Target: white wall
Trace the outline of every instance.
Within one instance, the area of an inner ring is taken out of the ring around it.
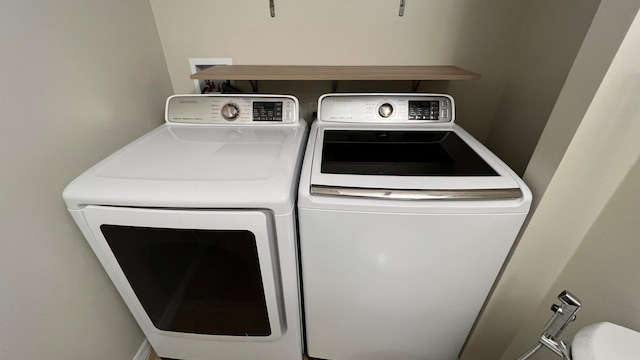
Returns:
[[[142,342],[143,336],[117,293],[67,212],[61,197],[64,186],[82,171],[114,150],[161,122],[164,98],[171,93],[171,87],[150,5],[147,0],[128,0],[44,1],[4,1],[0,13],[0,135],[0,359],[38,360],[43,359],[131,359]]]
[[[565,1],[532,1],[515,56],[511,65],[511,70],[492,124],[487,145],[518,174],[523,174],[567,76],[601,0],[567,0]]]
[[[465,350],[463,359],[497,359],[504,353],[503,359],[510,359],[526,349],[539,334],[549,314],[539,309],[548,307],[557,295],[559,286],[573,289],[564,282],[556,286],[556,280],[564,278],[567,264],[578,248],[588,249],[575,260],[583,263],[598,257],[598,248],[587,245],[593,235],[597,225],[621,237],[623,245],[619,253],[634,249],[628,244],[639,237],[634,228],[618,227],[611,219],[617,216],[624,222],[625,215],[617,212],[632,206],[631,203],[607,207],[620,192],[625,193],[631,191],[628,184],[633,175],[630,171],[640,159],[640,147],[637,140],[640,136],[640,107],[637,101],[640,85],[638,58],[640,54],[640,24],[637,17],[640,2],[622,2],[614,0],[603,0],[553,112],[534,155],[531,171],[542,172],[542,176],[532,176],[540,197],[537,207],[516,248]],[[591,298],[601,305],[605,296],[613,302],[608,306],[589,310],[603,318],[618,319],[628,299],[637,299],[640,295],[637,288],[615,287],[618,294],[601,294]],[[604,287],[598,282],[588,285],[589,279],[603,276],[599,272],[606,267],[592,263],[589,272],[571,277],[574,281],[583,275],[580,281],[589,292],[597,292]],[[601,74],[601,65],[608,63],[609,51],[613,51],[615,56],[601,83],[588,70]],[[585,96],[570,93],[586,90],[589,94],[595,81],[596,95],[584,113]],[[614,280],[620,268],[610,267],[603,275]],[[621,267],[629,270],[638,268],[636,264],[627,260]],[[575,122],[575,114],[584,114],[580,121]],[[589,81],[583,82],[576,80],[582,75]],[[612,42],[622,43],[618,51]],[[558,117],[557,110],[570,118]],[[618,39],[629,29],[622,41]],[[558,141],[559,146],[548,146]],[[530,170],[526,169],[525,180]],[[540,152],[547,156],[536,156]]]
[[[506,360],[515,359],[534,343],[551,314],[548,306],[553,302],[558,303],[556,297],[563,290],[568,289],[581,300],[583,307],[578,314],[577,319],[565,331],[560,338],[566,342],[570,342],[575,333],[583,326],[602,321],[613,322],[640,332],[640,286],[638,286],[638,274],[640,274],[640,224],[638,220],[640,199],[640,162],[637,160],[585,236],[578,249],[533,314],[521,328],[502,358]],[[554,360],[559,358],[544,348],[530,360],[541,359]],[[640,121],[637,117],[632,121]]]
[[[187,3],[173,0],[151,0],[175,93],[191,93],[193,89],[188,61],[189,57],[231,57],[234,64],[280,65],[456,65],[481,74],[482,80],[454,82],[446,89],[457,99],[459,123],[482,141],[486,138],[495,109],[498,103],[530,0],[431,0],[407,1],[404,18],[398,16],[399,0],[322,0],[276,0],[276,18],[269,17],[268,0],[242,0],[226,1],[192,0]],[[379,83],[359,87],[360,90],[384,90],[383,86]],[[284,90],[299,95],[294,85],[287,85]],[[321,92],[330,92],[328,84],[315,93],[315,100]],[[339,84],[338,90],[353,90],[349,85]],[[432,90],[424,81],[419,90]],[[406,83],[403,91],[410,91],[410,84]],[[305,100],[314,97],[303,93]]]
[[[544,210],[546,204],[558,205],[558,209],[545,212],[552,222],[547,221],[547,236],[540,231],[537,247],[552,247],[558,250],[554,257],[542,252],[529,254],[530,265],[543,263],[553,270],[556,263],[564,265],[537,308],[522,326],[502,358],[506,360],[513,359],[525,351],[539,335],[550,314],[548,307],[562,289],[568,289],[580,298],[584,306],[575,322],[562,338],[569,340],[580,327],[599,321],[615,322],[640,331],[640,288],[637,283],[640,270],[640,225],[638,221],[640,198],[640,105],[638,98],[640,91],[640,2],[626,5],[630,14],[637,14],[597,92],[538,208]],[[555,355],[542,350],[536,359],[554,359]],[[548,272],[544,270],[537,273],[544,276]],[[555,260],[559,256],[563,257],[561,262]]]

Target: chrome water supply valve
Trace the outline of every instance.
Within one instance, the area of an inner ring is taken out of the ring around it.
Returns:
[[[581,308],[581,304],[578,298],[566,290],[557,295],[561,305],[554,304],[550,307],[554,313],[543,329],[543,333],[537,343],[521,356],[517,360],[524,360],[528,358],[536,352],[543,346],[549,349],[564,360],[571,360],[570,350],[567,344],[557,338],[567,326],[571,322],[575,320],[577,311]]]

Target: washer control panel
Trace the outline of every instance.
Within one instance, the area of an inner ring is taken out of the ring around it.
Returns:
[[[368,122],[413,123],[417,122],[444,123],[453,122],[455,113],[454,106],[454,101],[451,96],[443,94],[329,94],[319,98],[318,117],[321,121],[338,122]]]
[[[294,123],[298,121],[298,103],[296,98],[291,96],[247,95],[205,94],[207,95],[177,95],[170,97],[167,101],[165,112],[165,118],[167,122],[176,123],[207,124],[255,124]]]
[[[440,108],[442,101],[438,100],[408,100],[408,109],[409,111],[408,116],[409,120],[439,120],[441,116],[445,119],[448,115],[446,103],[444,101],[442,112]]]

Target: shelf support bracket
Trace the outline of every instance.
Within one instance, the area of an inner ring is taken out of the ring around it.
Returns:
[[[249,80],[250,86],[251,84],[252,90],[255,93],[259,92],[258,91],[258,80]]]
[[[399,11],[399,15],[401,18],[404,14],[405,8],[405,0],[401,0],[400,3]]]
[[[275,9],[274,0],[269,0],[270,15],[271,17],[275,17]]]
[[[421,82],[421,80],[415,80],[413,81],[412,82],[412,92],[417,92],[419,86]]]

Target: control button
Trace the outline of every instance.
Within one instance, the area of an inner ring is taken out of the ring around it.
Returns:
[[[240,111],[238,105],[233,103],[227,103],[222,107],[221,112],[222,117],[226,120],[231,121],[237,119],[240,113]]]
[[[393,111],[393,105],[389,103],[384,103],[378,107],[378,113],[381,117],[386,118],[387,118],[392,115]]]
[[[449,113],[447,109],[443,109],[442,112],[442,118],[448,118]]]

